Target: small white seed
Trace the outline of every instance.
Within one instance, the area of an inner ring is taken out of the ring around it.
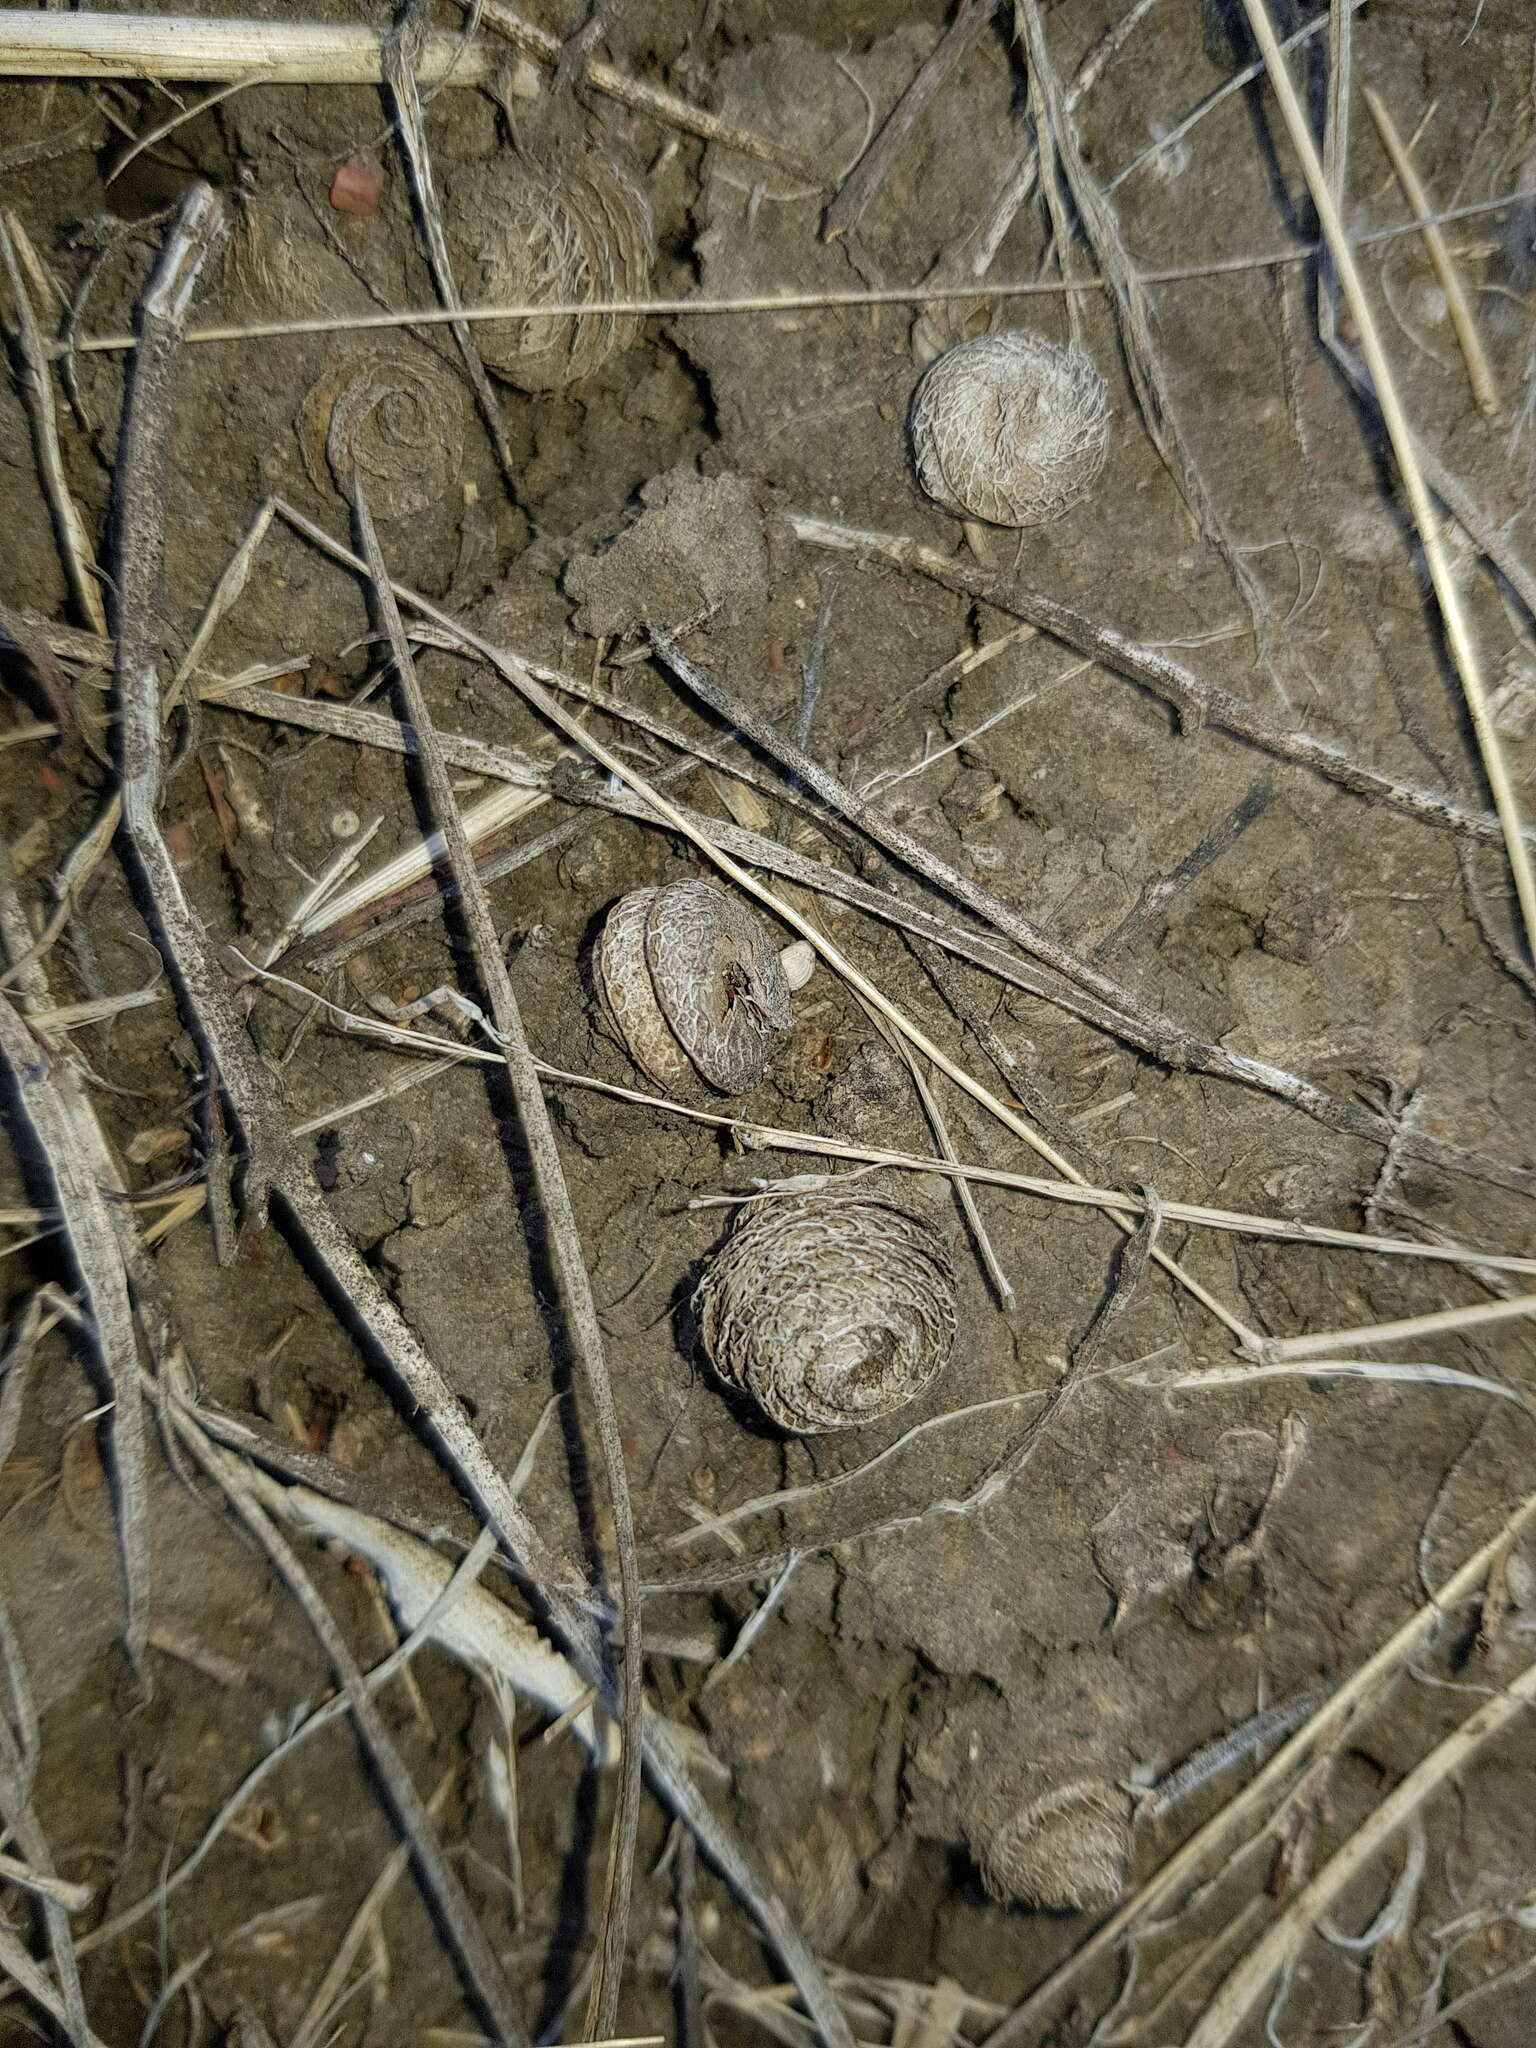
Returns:
[[[815,949],[808,941],[800,940],[786,946],[780,951],[779,960],[786,981],[792,993],[806,986],[814,974],[817,957]]]

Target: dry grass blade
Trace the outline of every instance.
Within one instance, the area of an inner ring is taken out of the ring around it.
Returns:
[[[98,633],[106,631],[106,615],[94,571],[95,564],[85,527],[65,474],[47,357],[17,256],[16,237],[22,232],[14,214],[0,212],[0,249],[9,282],[16,322],[15,343],[22,368],[21,387],[34,437],[41,476],[53,518],[59,550],[74,601],[89,626]]]
[[[361,487],[356,485],[353,502],[381,624],[391,648],[405,712],[414,733],[434,820],[443,837],[481,988],[488,1002],[533,1171],[535,1191],[549,1240],[565,1321],[596,1419],[598,1443],[614,1519],[618,1590],[617,1627],[625,1646],[614,1660],[624,1744],[620,1796],[615,1818],[600,1963],[595,1978],[587,2029],[596,2036],[613,2032],[626,1949],[640,1791],[640,1603],[633,1520],[620,1429],[595,1302],[547,1103],[537,1074],[486,894],[480,879]]]
[[[1387,1343],[1468,1328],[1473,1328],[1536,1315],[1536,1293],[1491,1302],[1460,1306],[1391,1322],[1316,1333],[1289,1339],[1271,1340],[1265,1354],[1267,1360],[1298,1360],[1335,1350]]]
[[[1433,209],[1412,160],[1382,99],[1368,86],[1361,93],[1409,205],[1424,221],[1424,247],[1446,299],[1446,310],[1462,352],[1474,400],[1485,416],[1498,412],[1500,403],[1496,382],[1479,334],[1471,301],[1439,227],[1432,220]],[[1342,193],[1338,181],[1328,180],[1337,203]]]
[[[404,1841],[391,1852],[347,1927],[288,2044],[288,2048],[316,2048],[344,1992],[348,1975],[378,1916],[403,1875],[410,1856],[410,1844]],[[435,1820],[453,1783],[453,1773],[446,1774],[426,1803],[426,1814]]]
[[[1135,1926],[1161,1913],[1178,1891],[1197,1876],[1242,1826],[1259,1817],[1269,1799],[1278,1799],[1291,1776],[1321,1744],[1343,1729],[1367,1700],[1414,1657],[1453,1610],[1478,1589],[1496,1561],[1536,1518],[1536,1494],[1531,1494],[1512,1513],[1495,1536],[1468,1559],[1371,1657],[1346,1679],[1233,1799],[1188,1839],[1130,1900],[1116,1910],[1077,1950],[1047,1976],[989,2037],[984,2048],[1025,2048],[1040,2021],[1083,1970],[1104,1955]],[[1509,1695],[1502,1695],[1489,1706],[1503,1707]]]
[[[62,2027],[76,2048],[105,2048],[100,2038],[85,2025],[77,2029],[71,2025],[65,2002],[40,1966],[36,1963],[10,1928],[0,1922],[0,1971],[11,1977],[36,2004]]]
[[[393,107],[412,187],[419,226],[436,288],[445,310],[457,317],[461,306],[443,226],[418,83],[419,65],[426,48],[428,8],[419,0],[407,0],[383,44],[384,75]],[[501,408],[468,323],[454,316],[451,329],[508,489],[515,489],[516,469]]]
[[[1532,1664],[1495,1697],[1487,1701],[1411,1770],[1282,1913],[1224,1981],[1187,2038],[1184,2048],[1223,2048],[1242,2027],[1270,1984],[1294,1958],[1342,1893],[1398,1831],[1415,1817],[1427,1799],[1536,1702],[1536,1664]]]
[[[0,1063],[8,1070],[13,1096],[31,1133],[33,1148],[18,1141],[18,1154],[33,1149],[48,1178],[77,1273],[89,1325],[89,1343],[111,1395],[110,1431],[116,1487],[117,1522],[126,1600],[125,1643],[135,1666],[142,1662],[148,1625],[150,1572],[144,1418],[138,1383],[139,1357],[128,1282],[108,1206],[74,1115],[52,1076],[48,1056],[10,1000],[0,994]]]
[[[1536,883],[1517,799],[1497,731],[1490,714],[1478,651],[1459,586],[1446,553],[1429,489],[1351,243],[1328,186],[1305,115],[1277,41],[1265,0],[1242,0],[1245,12],[1269,71],[1270,82],[1315,205],[1324,236],[1359,332],[1361,354],[1372,383],[1424,555],[1507,851],[1528,955],[1536,961]]]

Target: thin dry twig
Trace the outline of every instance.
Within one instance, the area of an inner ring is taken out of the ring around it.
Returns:
[[[633,1519],[620,1428],[596,1306],[547,1102],[539,1080],[483,885],[478,873],[361,486],[354,480],[353,503],[380,621],[391,649],[404,708],[413,732],[434,819],[443,837],[480,984],[488,1001],[533,1171],[537,1202],[549,1237],[567,1330],[591,1401],[614,1522],[618,1589],[615,1676],[623,1741],[620,1795],[614,1825],[601,1951],[587,2024],[594,2037],[612,2034],[626,1949],[640,1791],[640,1605]]]
[[[1363,360],[1372,383],[1424,555],[1509,859],[1528,955],[1536,961],[1536,882],[1518,803],[1497,729],[1489,712],[1479,653],[1460,589],[1446,552],[1427,483],[1353,249],[1327,183],[1307,121],[1284,58],[1280,54],[1265,0],[1242,0],[1246,15],[1268,67],[1271,86],[1304,174],[1346,298],[1355,317]]]
[[[808,292],[791,290],[726,297],[632,298],[500,305],[472,304],[447,313],[441,306],[360,314],[331,314],[189,328],[183,338],[188,346],[304,334],[438,325],[453,321],[556,320],[605,315],[628,316],[778,314],[793,311],[1070,296],[1108,289],[1105,278],[1089,274],[1071,279],[998,280],[969,285],[921,284]],[[1239,256],[1136,272],[1143,287],[1241,275],[1314,261],[1320,245],[1294,242],[1283,247]],[[1499,212],[1536,194],[1522,190],[1448,209],[1432,218],[1439,225]],[[120,332],[71,339],[68,352],[127,352],[137,346],[134,334]],[[1359,235],[1354,246],[1365,247],[1420,233],[1425,223],[1415,220]],[[57,344],[52,353],[66,354],[65,344]]]
[[[854,231],[882,186],[892,166],[922,114],[950,76],[981,41],[1002,0],[961,0],[961,5],[826,208],[821,227],[822,239],[829,242]]]
[[[1202,678],[1161,648],[1142,642],[1040,592],[972,568],[904,536],[860,528],[806,514],[789,513],[788,523],[795,536],[813,546],[884,560],[1030,623],[1164,700],[1194,724],[1208,724],[1281,759],[1307,769],[1355,795],[1382,804],[1433,827],[1482,841],[1499,841],[1503,829],[1497,816],[1469,810],[1452,796],[1400,781],[1353,759],[1340,748],[1298,730],[1274,726],[1225,689]]]

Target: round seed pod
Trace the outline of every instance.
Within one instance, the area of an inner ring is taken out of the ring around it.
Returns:
[[[1090,358],[1075,345],[1061,346],[1024,330],[1008,329],[959,344],[934,359],[915,386],[909,417],[909,436],[917,481],[931,498],[959,516],[1006,527],[1028,527],[1052,521],[1083,495],[1102,469],[1109,437],[1106,385]]]
[[[660,1087],[674,1093],[691,1088],[700,1077],[720,1094],[748,1093],[762,1081],[777,1036],[792,1023],[789,986],[771,931],[737,896],[712,881],[697,879],[629,893],[610,910],[593,953],[594,982],[605,1017],[637,1065]]]
[[[449,189],[448,231],[465,297],[491,305],[571,305],[645,296],[655,260],[655,230],[646,194],[628,172],[607,157],[563,147],[547,157],[523,157],[474,167],[456,176]],[[500,378],[529,393],[553,390],[594,373],[611,354],[629,346],[639,329],[638,315],[578,312],[556,318],[476,322],[475,335],[484,362]]]
[[[308,393],[298,425],[306,468],[317,489],[326,490],[332,482],[345,492],[353,472],[360,478],[370,510],[379,518],[409,517],[428,509],[459,479],[464,449],[464,406],[458,382],[431,359],[397,348],[357,351],[327,372]]]
[[[1051,1910],[1080,1910],[1110,1905],[1123,1891],[1130,1846],[1130,1803],[1125,1793],[1107,1779],[1090,1778],[1068,1782],[1024,1803],[995,1801],[969,1831],[970,1846],[988,1893],[1000,1902]]]
[[[693,1303],[706,1353],[721,1379],[751,1396],[780,1429],[807,1436],[855,1426],[890,1414],[921,1395],[946,1365],[957,1329],[957,1302],[953,1265],[928,1203],[903,1191],[896,1176],[876,1175],[835,1191],[776,1197],[750,1206],[704,1272]]]

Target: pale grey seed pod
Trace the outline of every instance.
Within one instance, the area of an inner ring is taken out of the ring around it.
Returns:
[[[593,953],[594,983],[606,1018],[634,1061],[660,1088],[673,1093],[692,1089],[700,1077],[718,1092],[730,1095],[750,1092],[763,1078],[777,1038],[792,1022],[789,985],[771,931],[739,897],[712,881],[697,879],[629,893],[610,910]]]
[[[470,168],[454,178],[448,192],[447,227],[465,296],[492,305],[566,305],[643,298],[649,289],[655,258],[655,231],[648,201],[638,181],[609,157],[564,146],[544,156],[524,155]],[[477,322],[474,334],[483,359],[498,376],[526,392],[550,391],[593,374],[612,354],[629,346],[640,329],[636,315],[576,311],[561,317]]]
[[[949,1358],[958,1321],[954,1267],[931,1205],[903,1187],[900,1175],[884,1174],[849,1181],[846,1188],[771,1198],[745,1207],[730,1238],[708,1263],[693,1300],[707,1357],[724,1382],[748,1394],[776,1425],[795,1434],[824,1433],[877,1420],[914,1401],[934,1382]]]
[[[1111,1905],[1123,1892],[1131,1842],[1131,1803],[1126,1793],[1107,1779],[1087,1778],[1064,1783],[1031,1800],[1020,1801],[994,1795],[968,1830],[970,1846],[988,1893],[1000,1902],[1050,1910],[1081,1910]]]
[[[1032,527],[1056,519],[1084,494],[1103,466],[1108,442],[1108,408],[1105,382],[1086,353],[1074,344],[1060,345],[1023,330],[1008,329],[959,344],[933,360],[915,386],[908,423],[916,480],[931,498],[959,516],[1007,527]]]

